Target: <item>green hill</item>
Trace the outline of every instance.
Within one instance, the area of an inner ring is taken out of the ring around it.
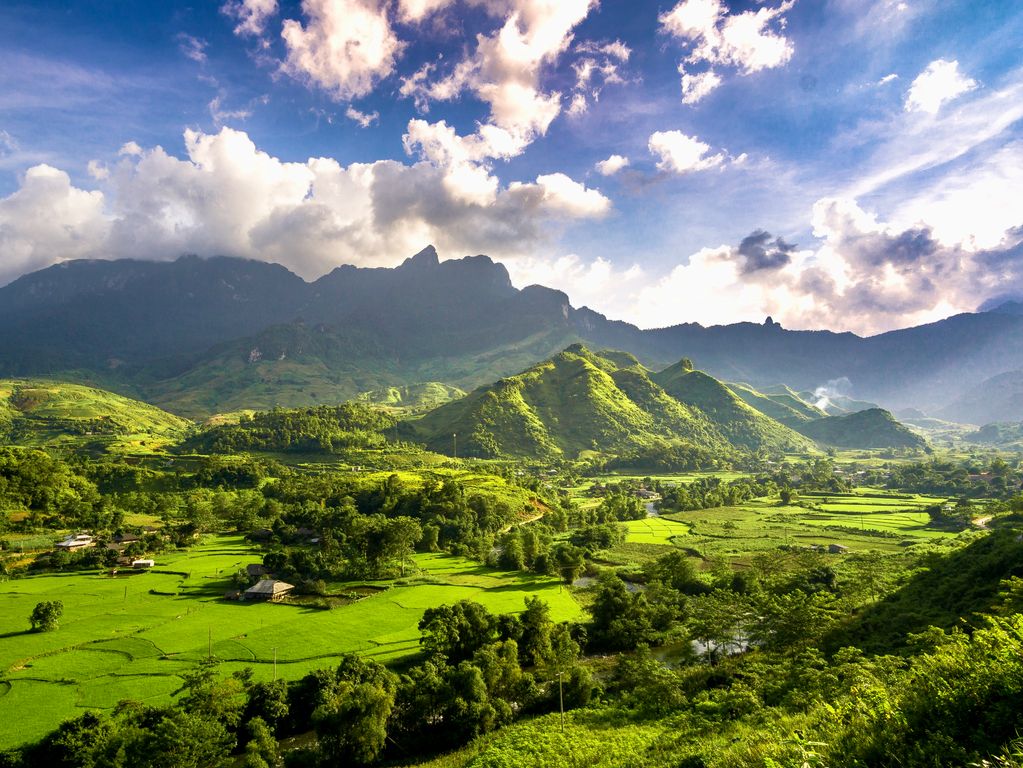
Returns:
[[[466,392],[458,388],[439,382],[428,382],[403,386],[394,386],[360,393],[355,399],[360,402],[390,407],[414,410],[431,409],[448,402],[465,396]]]
[[[1014,423],[1002,422],[987,424],[977,430],[963,435],[963,439],[968,442],[986,445],[992,445],[1005,450],[1023,450],[1023,423]]]
[[[475,390],[462,399],[437,408],[420,419],[406,422],[405,428],[435,451],[450,453],[453,447],[452,435],[457,434],[458,455],[576,458],[581,452],[592,450],[615,453],[639,450],[670,440],[681,441],[709,450],[729,453],[731,448],[718,429],[702,414],[670,398],[651,381],[634,357],[617,353],[595,353],[575,344],[555,356],[523,372]]]
[[[786,386],[782,385],[766,390],[758,390],[745,383],[727,383],[732,392],[750,406],[767,416],[790,427],[826,416],[825,412],[801,399],[797,393]]]
[[[896,420],[889,411],[878,408],[874,408],[840,416],[832,416],[806,423],[798,428],[801,433],[823,444],[840,448],[862,449],[904,448],[919,449],[925,448],[927,444],[925,440]]]
[[[146,452],[160,449],[183,439],[190,426],[190,422],[153,406],[97,388],[48,380],[20,380],[0,380],[0,442],[34,447],[49,446],[63,446],[100,451],[129,452]]]
[[[673,398],[688,406],[698,409],[709,418],[732,444],[752,450],[806,451],[814,449],[810,441],[783,424],[748,405],[723,383],[701,371],[694,370],[688,360],[683,360],[668,368],[652,375],[651,379]]]
[[[846,396],[836,395],[819,396],[810,391],[799,392],[798,397],[808,404],[817,404],[813,406],[823,411],[829,416],[839,416],[879,408],[877,404],[871,402],[854,399]]]

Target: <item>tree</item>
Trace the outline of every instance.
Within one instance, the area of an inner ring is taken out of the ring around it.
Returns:
[[[471,658],[476,651],[494,639],[497,624],[497,620],[484,606],[464,599],[453,605],[445,605],[427,609],[418,627],[423,632],[421,643],[428,654],[443,658],[451,665]]]
[[[63,613],[63,602],[59,601],[44,601],[37,604],[30,615],[30,621],[33,631],[43,632],[54,631],[59,627],[59,620]]]
[[[374,761],[383,749],[387,736],[387,724],[394,705],[398,677],[379,664],[364,661],[354,655],[346,655],[342,659],[335,674],[319,692],[319,701],[312,717],[318,739],[319,749],[325,765],[365,764]]]

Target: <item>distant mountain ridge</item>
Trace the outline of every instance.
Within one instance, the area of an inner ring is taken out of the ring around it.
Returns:
[[[832,379],[849,378],[853,398],[895,409],[914,407],[934,413],[988,378],[1023,367],[1023,316],[1002,304],[997,311],[959,315],[939,322],[867,338],[828,331],[788,331],[773,323],[705,327],[692,323],[647,331],[571,304],[564,292],[540,286],[515,289],[504,267],[483,255],[443,261],[431,246],[394,268],[341,267],[309,284],[280,265],[223,257],[183,257],[174,262],[122,261],[70,261],[22,277],[0,289],[0,376],[57,375],[143,397],[177,413],[196,417],[243,407],[293,406],[342,401],[364,391],[435,381],[467,390],[542,361],[572,343],[626,350],[657,371],[686,356],[718,380],[743,382],[760,389],[782,382],[797,390],[813,390]]]

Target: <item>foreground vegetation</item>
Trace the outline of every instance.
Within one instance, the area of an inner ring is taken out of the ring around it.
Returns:
[[[627,765],[644,766],[1019,765],[1023,704],[1019,644],[1023,603],[1023,466],[1008,454],[972,458],[889,453],[778,454],[731,449],[705,466],[665,460],[679,445],[626,444],[622,453],[535,460],[453,460],[411,443],[394,413],[349,405],[238,415],[197,427],[165,424],[178,441],[130,451],[65,440],[0,449],[0,747],[7,766],[428,765],[434,766]],[[581,352],[569,361],[591,391],[610,382],[650,394],[667,415],[687,413],[649,388],[624,359],[593,360]],[[268,577],[290,588],[281,602],[238,601],[239,593]],[[743,415],[742,435],[767,427],[727,390],[720,407]],[[674,376],[708,398],[722,398],[719,387],[681,365]],[[55,541],[86,533],[94,546],[55,549]],[[663,472],[630,471],[645,456]],[[708,417],[705,429],[728,435]]]

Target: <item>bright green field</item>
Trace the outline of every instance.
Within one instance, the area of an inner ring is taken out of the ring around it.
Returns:
[[[848,548],[850,552],[873,550],[882,551],[897,551],[911,545],[952,537],[955,533],[928,527],[929,518],[923,508],[944,501],[936,498],[899,494],[890,494],[874,489],[858,489],[852,494],[804,494],[800,501],[818,508],[814,509],[794,505],[782,506],[776,497],[753,500],[743,505],[677,513],[667,516],[692,526],[682,545],[706,555],[723,555],[730,558],[739,558],[759,552],[774,550],[783,545],[803,546],[839,544]]]
[[[685,536],[689,531],[689,527],[677,521],[658,517],[653,517],[640,520],[628,521],[623,524],[627,530],[626,543],[671,545],[674,537]]]
[[[188,552],[159,557],[154,571],[118,578],[92,574],[61,574],[30,577],[0,584],[0,695],[0,749],[39,738],[63,720],[90,708],[109,708],[126,698],[165,703],[181,684],[180,675],[206,656],[210,644],[225,673],[251,665],[257,678],[272,678],[275,652],[279,676],[295,679],[314,669],[334,664],[342,653],[355,652],[383,661],[409,656],[418,650],[418,623],[425,608],[464,599],[476,600],[495,612],[520,612],[525,596],[538,595],[549,603],[555,620],[577,619],[582,609],[555,579],[502,572],[445,554],[416,555],[420,578],[403,584],[378,584],[389,588],[351,604],[329,610],[284,604],[226,602],[220,598],[230,587],[227,580],[236,570],[259,559],[240,537],[218,537]],[[61,599],[66,609],[58,631],[31,634],[27,618],[37,601]]]

